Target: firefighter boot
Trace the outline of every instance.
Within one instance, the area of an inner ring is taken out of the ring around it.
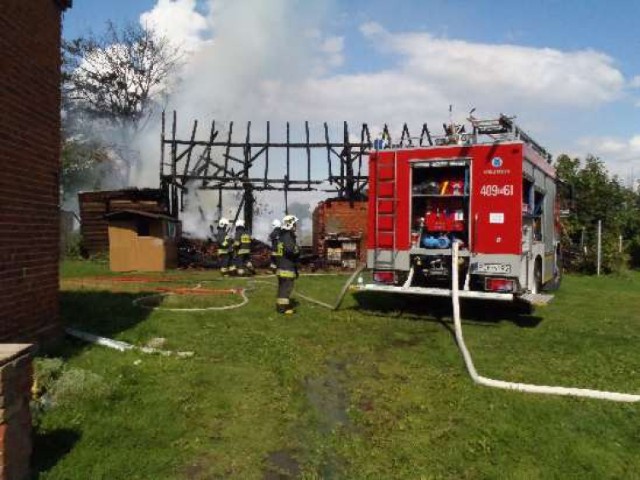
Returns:
[[[255,269],[251,261],[250,260],[246,262],[245,267],[248,274],[249,275],[255,275]]]
[[[290,314],[294,313],[290,300],[287,298],[277,298],[276,303],[276,308],[278,313],[283,314]]]

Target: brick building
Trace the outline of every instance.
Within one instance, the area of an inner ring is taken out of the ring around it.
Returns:
[[[333,199],[319,203],[313,212],[312,218],[313,222],[313,251],[328,264],[337,264],[354,269],[358,261],[366,261],[367,214],[368,208],[366,201],[358,201],[350,202],[346,200]]]
[[[70,6],[72,0],[2,0],[0,11],[0,117],[0,168],[0,342],[15,341],[50,341],[61,333],[58,309],[59,214],[60,102],[60,63],[61,17],[63,11]]]

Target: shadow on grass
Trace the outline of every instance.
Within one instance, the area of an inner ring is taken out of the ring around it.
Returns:
[[[31,462],[33,478],[39,478],[39,475],[48,471],[52,468],[73,449],[74,445],[78,442],[81,436],[78,431],[70,429],[59,429],[44,433],[38,433],[34,434],[33,451]]]
[[[61,314],[66,326],[87,330],[93,333],[110,337],[125,330],[129,329],[147,318],[151,312],[151,309],[142,308],[133,304],[134,300],[151,293],[140,293],[97,291],[64,291],[60,292]]]
[[[382,292],[358,292],[353,295],[357,305],[355,309],[360,311],[394,317],[428,321],[435,321],[442,323],[451,318],[452,314],[451,299],[443,297],[432,297],[416,295],[405,295],[389,294]],[[463,320],[477,322],[481,325],[491,326],[507,320],[521,328],[534,328],[542,321],[542,317],[533,315],[530,306],[524,304],[493,301],[467,299],[461,301],[461,315]]]
[[[61,314],[65,327],[70,327],[90,333],[111,338],[145,320],[152,310],[135,306],[132,301],[150,293],[140,292],[133,293],[127,292],[122,292],[75,290],[73,291],[60,291],[60,300]],[[64,341],[48,354],[68,359],[78,354],[90,345],[82,341]]]

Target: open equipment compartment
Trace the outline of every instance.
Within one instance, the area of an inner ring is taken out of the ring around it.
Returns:
[[[411,248],[410,253],[416,274],[414,282],[426,285],[448,281],[450,277],[450,264],[451,246],[453,241],[459,242],[462,259],[469,257],[470,204],[470,160],[463,158],[445,159],[415,160],[411,162]]]

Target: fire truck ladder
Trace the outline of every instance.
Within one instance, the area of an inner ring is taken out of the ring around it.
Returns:
[[[391,163],[387,160],[383,162],[380,156],[376,160],[375,188],[376,192],[375,209],[375,224],[373,262],[374,270],[395,270],[396,248],[396,237],[397,217],[396,213],[397,197],[397,153],[395,153]],[[380,258],[387,253],[391,256],[387,259]]]

